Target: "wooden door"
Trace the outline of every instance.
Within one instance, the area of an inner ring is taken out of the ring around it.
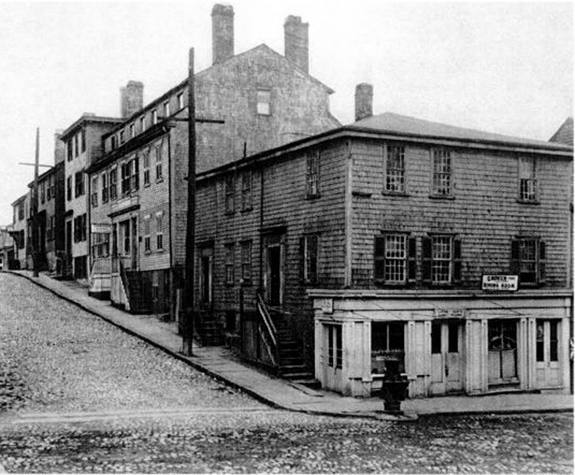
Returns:
[[[431,343],[431,379],[430,392],[433,394],[443,394],[463,391],[463,356],[462,345],[463,343],[462,326],[458,321],[452,322],[435,322],[432,324]]]
[[[518,383],[517,358],[517,320],[491,320],[488,324],[488,385],[505,385]]]
[[[535,382],[537,388],[551,388],[560,386],[561,382],[561,378],[559,360],[559,340],[560,322],[556,320],[548,320],[538,319],[536,322],[536,343],[535,354],[536,378]]]

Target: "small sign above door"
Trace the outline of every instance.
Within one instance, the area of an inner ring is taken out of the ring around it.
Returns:
[[[518,275],[482,275],[482,290],[491,291],[518,291]]]

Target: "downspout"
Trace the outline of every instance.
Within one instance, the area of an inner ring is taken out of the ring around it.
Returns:
[[[264,213],[263,209],[264,205],[264,186],[265,182],[264,177],[264,171],[263,166],[260,166],[260,227],[259,246],[260,250],[259,255],[259,293],[263,293],[263,235]]]
[[[177,295],[175,287],[174,268],[174,260],[173,247],[174,231],[172,227],[172,181],[175,175],[172,169],[172,158],[171,129],[169,129],[167,134],[168,146],[168,170],[169,174],[168,185],[168,215],[169,237],[169,263],[170,285],[170,316],[173,321],[177,321],[178,316],[176,311],[177,307],[177,301],[176,299]]]
[[[348,139],[347,144],[346,176],[345,189],[345,213],[344,224],[345,228],[344,232],[345,238],[344,288],[350,288],[352,285],[352,245],[353,211],[352,193],[353,179],[353,155],[351,149],[351,139]]]

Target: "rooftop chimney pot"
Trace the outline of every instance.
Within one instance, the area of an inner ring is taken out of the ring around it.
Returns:
[[[357,121],[373,116],[373,85],[366,83],[361,83],[356,86],[355,95],[355,120]]]
[[[293,63],[303,71],[307,73],[309,72],[309,23],[302,23],[301,17],[290,15],[286,18],[284,25],[284,54],[287,59]]]
[[[220,4],[215,4],[212,10],[212,35],[213,65],[218,64],[226,61],[234,56],[234,11],[232,5]]]

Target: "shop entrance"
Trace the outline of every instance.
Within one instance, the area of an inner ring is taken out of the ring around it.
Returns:
[[[456,392],[460,392],[463,390],[462,349],[462,327],[458,321],[451,322],[435,322],[432,324],[431,343],[431,379],[430,390],[431,394],[442,394]]]
[[[536,322],[536,378],[535,382],[537,388],[551,388],[560,386],[561,382],[560,373],[558,342],[558,338],[560,326],[560,322],[556,320],[548,320],[538,319]]]
[[[519,384],[517,366],[517,320],[491,320],[488,324],[488,383],[490,386],[507,385]]]

